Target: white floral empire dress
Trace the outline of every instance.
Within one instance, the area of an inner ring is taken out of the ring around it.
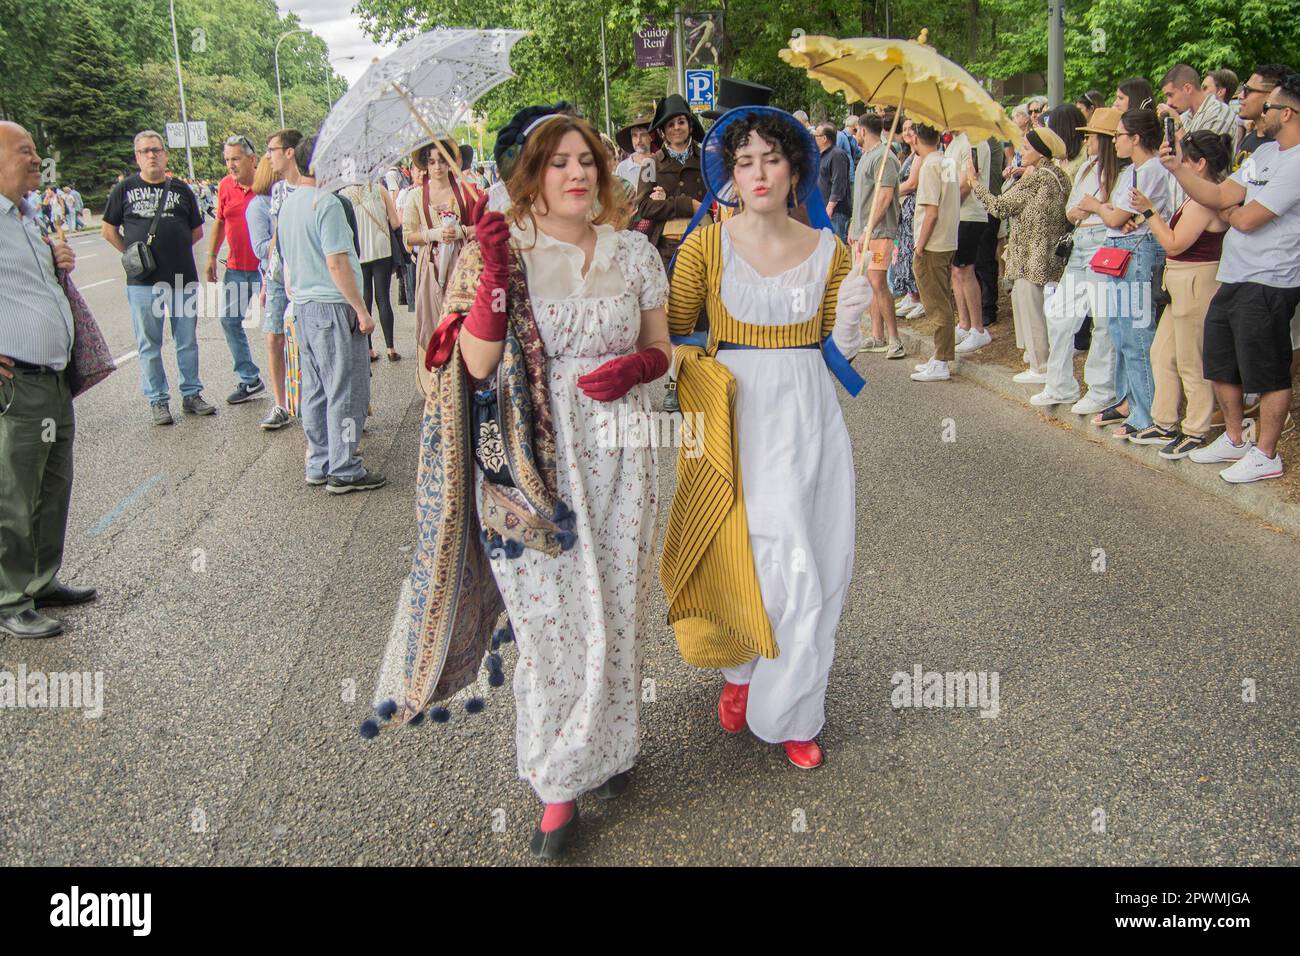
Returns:
[[[554,557],[528,549],[517,559],[492,558],[491,567],[512,624],[518,649],[513,684],[517,713],[516,740],[519,774],[546,803],[569,801],[633,766],[639,749],[640,634],[647,621],[655,581],[653,555],[657,514],[657,468],[653,447],[617,447],[601,423],[619,412],[619,402],[603,403],[585,396],[575,381],[613,358],[635,351],[643,312],[664,305],[669,291],[661,259],[643,235],[597,225],[596,250],[585,278],[581,272],[584,256],[579,248],[527,227],[511,227],[512,242],[522,251],[533,312],[545,349],[557,447],[557,492],[575,513],[576,545]],[[627,413],[651,411],[650,387],[638,384],[622,399]]]
[[[824,726],[825,696],[842,608],[851,582],[855,548],[855,476],[850,439],[836,395],[834,379],[817,349],[741,349],[716,352],[737,380],[736,413],[743,490],[753,558],[763,600],[781,654],[775,659],[757,657],[740,667],[722,669],[728,682],[750,685],[747,707],[748,728],[768,743],[813,740]],[[824,229],[817,250],[805,261],[775,278],[762,276],[735,251],[723,229],[721,298],[729,313],[752,325],[773,326],[806,322],[822,301],[836,240]]]

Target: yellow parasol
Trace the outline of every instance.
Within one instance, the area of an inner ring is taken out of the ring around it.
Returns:
[[[904,109],[912,117],[941,130],[962,130],[974,140],[995,136],[1018,145],[1023,137],[1003,109],[967,71],[945,58],[925,42],[929,31],[923,30],[916,41],[874,38],[838,39],[826,36],[802,36],[791,40],[791,48],[779,51],[783,61],[804,69],[830,92],[843,92],[850,103],[859,100],[874,106],[892,106]]]
[[[916,41],[878,38],[839,39],[827,36],[802,36],[792,39],[790,48],[779,50],[780,57],[792,66],[803,68],[829,92],[842,92],[850,103],[859,100],[873,106],[898,108],[886,141],[887,149],[895,136],[900,114],[906,111],[910,117],[941,130],[965,131],[973,141],[993,136],[1019,145],[1023,136],[1005,111],[966,70],[951,62],[926,43],[928,30],[923,29]],[[872,210],[863,233],[869,237],[873,226],[884,210],[877,208]],[[886,163],[879,163],[875,191],[877,197]]]

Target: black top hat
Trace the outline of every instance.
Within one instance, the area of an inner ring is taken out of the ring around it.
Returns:
[[[671,94],[658,102],[653,120],[650,127],[652,132],[660,132],[670,119],[680,115],[686,116],[691,127],[691,139],[697,143],[702,142],[705,132],[702,124],[685,100],[680,94]]]
[[[718,81],[718,90],[716,100],[716,109],[703,111],[702,116],[711,119],[718,119],[727,110],[742,106],[761,106],[769,104],[773,89],[764,85],[728,77],[721,77]]]
[[[616,132],[615,139],[619,147],[625,152],[630,153],[634,151],[631,140],[631,133],[634,128],[640,127],[649,128],[655,117],[644,110],[640,110],[637,114],[632,117],[629,122]]]

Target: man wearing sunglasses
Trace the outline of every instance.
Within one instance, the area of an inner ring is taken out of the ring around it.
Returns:
[[[266,392],[257,366],[253,360],[242,322],[254,298],[260,294],[261,279],[258,259],[254,252],[245,218],[246,209],[253,196],[252,187],[258,156],[252,142],[245,136],[235,135],[227,139],[223,148],[223,157],[228,173],[219,184],[216,211],[216,225],[206,265],[206,281],[216,284],[219,252],[224,242],[229,245],[229,251],[222,283],[221,308],[221,323],[239,382],[227,399],[229,405],[241,404]]]
[[[1283,466],[1276,445],[1289,410],[1293,374],[1291,324],[1300,302],[1300,73],[1287,76],[1269,92],[1259,124],[1272,141],[1261,144],[1237,172],[1222,184],[1199,178],[1164,145],[1160,162],[1172,172],[1189,197],[1208,208],[1221,210],[1230,227],[1225,234],[1217,277],[1220,285],[1208,308],[1204,332],[1203,365],[1225,419],[1225,435],[1188,456],[1193,462],[1230,464],[1219,475],[1233,484],[1282,476]],[[1252,444],[1243,436],[1243,392],[1261,393],[1257,443]]]
[[[1256,67],[1248,81],[1240,89],[1239,116],[1243,122],[1250,122],[1253,126],[1242,138],[1234,155],[1233,168],[1234,173],[1252,155],[1259,145],[1269,140],[1266,133],[1261,129],[1264,105],[1270,92],[1287,76],[1299,72],[1286,64],[1266,64]]]

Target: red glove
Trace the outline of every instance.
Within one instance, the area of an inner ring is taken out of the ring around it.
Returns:
[[[463,328],[480,340],[495,342],[505,339],[507,322],[506,293],[510,267],[509,240],[509,226],[500,212],[484,212],[488,197],[482,196],[473,208],[471,219],[475,227],[475,238],[479,245],[483,260],[483,268],[474,302],[466,318]]]
[[[577,379],[577,385],[588,397],[601,402],[615,401],[623,397],[634,385],[652,381],[660,377],[668,370],[669,360],[662,350],[652,347],[633,354],[611,359],[593,371]]]

